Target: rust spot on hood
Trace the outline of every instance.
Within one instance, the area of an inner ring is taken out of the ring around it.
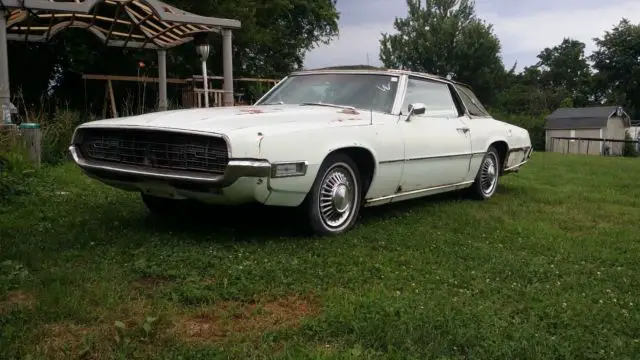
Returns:
[[[357,111],[353,109],[342,109],[344,110],[340,110],[338,113],[353,115],[357,115],[361,114]]]
[[[260,109],[254,108],[250,108],[248,109],[243,109],[236,115],[249,114],[260,114],[264,113],[264,111]]]

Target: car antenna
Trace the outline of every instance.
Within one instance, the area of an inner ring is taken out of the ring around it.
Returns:
[[[373,111],[371,106],[370,108],[370,125],[374,124],[373,123]]]

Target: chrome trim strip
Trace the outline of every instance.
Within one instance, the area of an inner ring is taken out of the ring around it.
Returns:
[[[483,152],[463,153],[456,154],[438,155],[430,156],[416,157],[404,159],[397,159],[380,161],[379,164],[386,164],[400,162],[406,162],[426,160],[437,159],[449,158],[460,157],[464,157],[468,156],[471,157],[479,155],[485,156],[486,152],[482,151]]]
[[[224,187],[229,186],[236,182],[240,177],[269,177],[272,165],[266,160],[236,159],[230,160],[223,175],[214,175],[208,176],[195,173],[182,173],[168,170],[163,172],[144,170],[135,166],[123,165],[114,165],[104,162],[88,162],[81,157],[76,146],[72,145],[69,150],[75,163],[85,171],[89,172],[96,171],[106,171],[116,174],[131,175],[167,181],[183,181],[215,185]]]
[[[404,162],[406,160],[402,159],[392,159],[394,160],[389,160],[379,161],[378,163],[379,165],[386,164],[396,163],[400,162]]]
[[[466,181],[460,183],[444,185],[416,190],[406,192],[402,192],[395,194],[378,198],[370,199],[365,201],[365,206],[377,202],[393,199],[398,197],[410,195],[414,195],[431,191],[440,190],[462,186],[467,185],[474,183],[474,181]]]
[[[503,172],[508,172],[512,171],[517,168],[520,167],[528,162],[528,159],[522,162],[512,166],[503,170]]]

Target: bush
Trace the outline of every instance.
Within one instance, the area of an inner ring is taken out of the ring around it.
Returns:
[[[52,118],[47,119],[43,118],[40,122],[42,126],[42,159],[43,163],[53,165],[58,164],[68,159],[68,148],[70,144],[74,129],[82,123],[82,116],[77,112],[71,111],[67,109],[58,109]]]
[[[634,140],[627,131],[626,133],[625,131],[625,141],[626,141],[623,148],[623,156],[628,157],[635,157],[639,156],[639,154],[637,148],[637,143],[630,142]]]
[[[545,151],[545,131],[544,127],[545,121],[545,117],[541,116],[523,115],[525,114],[519,115],[503,114],[498,111],[492,112],[492,116],[497,119],[527,129],[529,132],[533,148],[537,151]]]

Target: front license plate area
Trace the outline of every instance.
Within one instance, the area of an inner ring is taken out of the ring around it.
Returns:
[[[142,186],[142,190],[145,194],[157,197],[172,199],[180,198],[179,197],[174,188],[166,184],[162,183],[145,182]]]

